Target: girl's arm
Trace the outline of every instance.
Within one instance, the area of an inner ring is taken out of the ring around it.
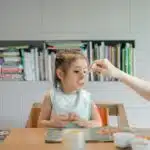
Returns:
[[[50,119],[52,107],[50,97],[50,93],[48,92],[47,91],[43,98],[43,102],[42,102],[40,115],[38,121],[38,127],[50,127],[51,125]]]
[[[68,116],[66,115],[57,115],[55,114],[51,115],[52,109],[52,105],[50,97],[50,92],[48,91],[45,95],[43,99],[43,103],[42,103],[40,115],[38,121],[38,127],[49,127],[47,128],[52,127],[52,128],[54,127],[58,128],[66,126],[66,125],[68,122]]]
[[[87,120],[77,117],[75,121],[72,121],[78,125],[78,126],[88,128],[94,127],[98,127],[102,126],[102,123],[100,115],[98,111],[98,109],[95,103],[93,102],[92,101],[91,112],[91,120]]]
[[[92,109],[91,107],[92,111],[91,109],[92,113],[91,120],[90,119],[87,123],[87,127],[101,126],[102,126],[102,121],[100,115],[98,111],[98,109],[95,103],[93,101],[92,103]]]

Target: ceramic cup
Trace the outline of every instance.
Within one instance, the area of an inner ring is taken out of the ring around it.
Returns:
[[[69,130],[63,133],[63,146],[64,150],[76,150],[80,149],[81,150],[85,150],[85,140],[84,133],[83,131],[75,130]]]

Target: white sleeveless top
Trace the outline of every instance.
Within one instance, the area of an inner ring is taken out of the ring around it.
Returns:
[[[66,94],[59,88],[58,88],[50,91],[52,107],[52,113],[59,114],[67,114],[72,112],[76,113],[79,117],[84,119],[89,120],[91,119],[91,110],[92,102],[90,93],[85,90],[79,90],[76,92],[70,94]],[[72,123],[70,123],[65,127],[76,127],[78,126]]]

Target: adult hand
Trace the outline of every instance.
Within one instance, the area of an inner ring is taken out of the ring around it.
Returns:
[[[98,74],[102,74],[104,76],[109,76],[117,78],[120,78],[121,74],[121,70],[120,70],[113,65],[112,64],[109,60],[105,59],[99,59],[101,60],[97,60],[91,65],[91,69]]]

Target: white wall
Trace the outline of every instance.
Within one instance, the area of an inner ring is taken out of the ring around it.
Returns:
[[[135,54],[136,58],[136,75],[145,79],[150,80],[150,69],[148,68],[150,52],[149,50],[150,32],[147,24],[150,24],[148,9],[150,2],[147,0],[144,1],[140,0],[137,3],[136,0],[129,0],[128,3],[130,9],[129,12],[127,28],[124,32],[104,32],[98,30],[92,31],[86,34],[81,32],[77,33],[70,32],[52,33],[48,31],[43,31],[43,21],[42,16],[44,9],[42,9],[43,3],[47,1],[45,0],[42,4],[42,0],[31,0],[31,4],[34,5],[32,9],[26,3],[30,1],[23,1],[15,0],[12,5],[7,5],[8,9],[7,14],[3,13],[5,12],[0,13],[1,22],[2,26],[0,28],[0,40],[34,40],[38,39],[42,40],[47,39],[47,40],[56,39],[116,39],[136,39],[136,50]],[[44,91],[50,87],[50,83],[46,82],[0,82],[0,127],[24,127],[29,112],[32,104],[35,101],[40,101]],[[139,127],[149,127],[150,123],[150,120],[147,119],[149,115],[150,111],[150,104],[139,96],[134,92],[124,85],[120,83],[93,83],[95,84],[88,83],[87,88],[93,95],[93,99],[97,101],[100,100],[109,100],[123,102],[125,106],[130,125],[135,125]],[[29,21],[34,18],[36,22],[31,21],[32,27],[29,23],[25,27],[25,22],[21,23],[23,18]],[[13,17],[19,25],[13,24],[13,26],[8,26],[12,22],[6,19]],[[1,4],[6,5],[9,0],[0,0],[0,11],[4,11]],[[33,8],[34,12],[34,16],[27,15],[30,19],[26,18],[26,15],[20,13],[27,12],[32,12],[32,10]],[[19,9],[20,15],[15,18],[17,11],[15,10],[19,7],[24,8],[23,5],[25,5],[26,9]],[[136,16],[138,11],[140,6],[142,17]],[[111,124],[115,124],[115,119],[111,117]],[[103,19],[101,19],[96,23],[101,25]],[[100,5],[104,2],[102,1],[96,1]],[[63,10],[58,9],[57,13],[61,13]],[[110,25],[110,31],[113,31],[113,26]],[[55,17],[58,15],[54,13],[50,15]],[[92,22],[89,22],[90,26],[94,26]],[[127,27],[120,23],[119,26]],[[142,23],[140,22],[139,18],[142,18]],[[73,22],[74,17],[70,16]],[[40,16],[41,20],[36,20],[40,17],[37,16]],[[33,32],[32,32],[31,28],[34,28]],[[120,4],[124,1],[120,1]],[[18,27],[18,31],[13,28],[17,29]],[[46,25],[46,30],[48,27]],[[20,26],[23,25],[23,28]],[[105,17],[107,16],[105,13]]]

